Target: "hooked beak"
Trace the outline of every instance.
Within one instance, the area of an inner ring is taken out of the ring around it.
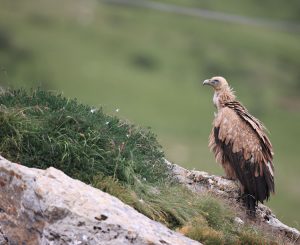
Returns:
[[[210,80],[211,79],[208,79],[203,82],[203,86],[206,85],[211,85]]]

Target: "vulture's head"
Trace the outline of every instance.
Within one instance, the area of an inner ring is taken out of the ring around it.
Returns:
[[[229,88],[229,86],[225,78],[224,78],[220,76],[215,76],[217,77],[213,77],[210,79],[208,79],[203,82],[203,85],[209,85],[213,87],[215,91],[216,90],[218,91],[220,90]]]

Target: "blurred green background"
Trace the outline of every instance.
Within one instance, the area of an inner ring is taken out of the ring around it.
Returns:
[[[249,110],[253,114],[262,120],[270,131],[275,153],[276,181],[277,193],[269,203],[279,218],[291,225],[299,228],[300,216],[299,208],[300,204],[300,145],[299,141],[300,131],[300,2],[295,0],[287,2],[283,0],[248,1],[230,0],[158,0],[154,2],[172,4],[183,7],[206,9],[243,16],[257,20],[264,19],[261,25],[240,23],[239,18],[233,23],[192,16],[146,8],[112,4],[91,0],[0,0],[0,85],[4,86],[33,88],[38,86],[63,93],[84,103],[103,108],[108,114],[115,114],[134,123],[153,129],[164,148],[168,159],[186,167],[210,172],[216,174],[223,174],[221,167],[215,163],[213,155],[208,150],[207,143],[213,117],[212,90],[201,86],[203,80],[215,75],[225,76],[237,92],[238,97]]]

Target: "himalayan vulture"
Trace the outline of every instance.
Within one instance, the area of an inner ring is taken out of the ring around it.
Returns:
[[[262,202],[270,198],[270,193],[274,193],[274,174],[272,145],[265,132],[265,127],[260,121],[250,114],[244,106],[237,100],[233,91],[223,77],[214,77],[204,81],[203,85],[210,85],[214,90],[213,102],[217,109],[213,123],[213,127],[209,139],[209,147],[214,154],[217,162],[223,167],[227,178],[239,181],[241,197],[247,209],[248,214],[255,216],[258,201]]]

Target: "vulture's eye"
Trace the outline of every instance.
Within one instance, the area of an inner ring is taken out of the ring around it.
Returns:
[[[219,83],[219,80],[213,80],[212,82],[215,84]]]

